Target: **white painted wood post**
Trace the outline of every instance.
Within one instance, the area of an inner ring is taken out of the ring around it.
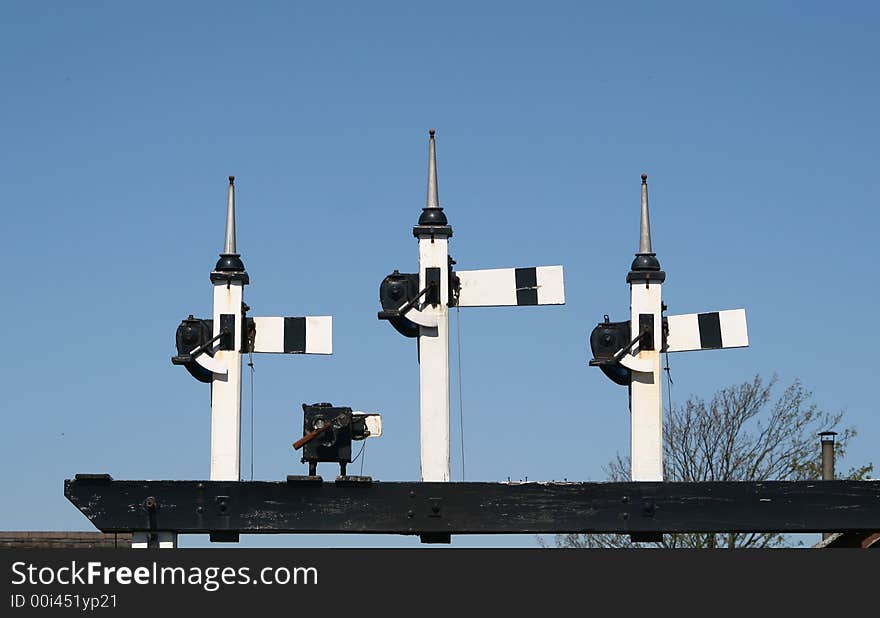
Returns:
[[[654,282],[631,282],[631,330],[634,338],[639,332],[641,314],[649,314],[653,316],[655,343],[653,350],[638,350],[637,359],[642,362],[650,363],[650,371],[632,371],[631,390],[631,475],[633,481],[663,481],[663,423],[660,339],[662,331],[661,296],[662,283]]]
[[[429,234],[420,234],[418,238],[419,252],[419,287],[424,290],[426,283],[426,268],[440,268],[440,302],[437,306],[426,305],[421,312],[437,318],[437,327],[419,326],[420,426],[420,468],[422,481],[450,481],[450,427],[448,309],[448,239],[435,237]]]
[[[219,335],[221,314],[231,314],[235,316],[235,328],[234,349],[215,352],[214,357],[228,369],[225,375],[214,374],[211,390],[211,409],[212,413],[211,434],[211,459],[210,480],[240,480],[241,387],[242,381],[242,361],[240,352],[242,325],[243,284],[233,281],[214,284],[213,323],[213,336]]]
[[[660,377],[660,350],[662,346],[662,286],[665,276],[652,249],[647,184],[647,175],[643,174],[641,189],[640,239],[639,248],[627,278],[631,292],[631,333],[634,340],[643,330],[643,315],[647,324],[652,325],[653,341],[648,346],[643,339],[631,353],[636,357],[633,362],[623,362],[631,368],[630,400],[631,420],[631,477],[633,481],[663,481],[663,429],[662,384]]]
[[[243,289],[249,280],[236,249],[234,177],[230,176],[229,181],[226,227],[224,250],[211,276],[214,287],[213,310],[213,335],[217,336],[221,330],[222,315],[234,315],[231,348],[214,352],[214,360],[226,369],[224,374],[214,372],[211,387],[211,453],[210,480],[240,481],[241,388],[242,378],[241,348],[243,337]]]
[[[440,301],[435,304],[428,303],[431,292],[423,300],[421,310],[432,323],[435,318],[437,326],[419,326],[418,349],[420,385],[420,474],[423,481],[449,482],[450,476],[449,346],[448,339],[449,266],[448,259],[448,239],[453,235],[439,202],[435,141],[435,133],[432,128],[429,132],[428,175],[426,205],[413,232],[418,241],[419,255],[419,289],[423,290],[428,284],[427,269],[439,268],[439,290],[434,292]]]

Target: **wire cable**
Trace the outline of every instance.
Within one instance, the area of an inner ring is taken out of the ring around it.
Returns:
[[[250,380],[250,480],[253,481],[254,477],[254,380],[255,370],[252,353],[249,352],[249,361],[247,364],[251,371]]]
[[[361,448],[358,453],[351,461],[352,464],[359,459],[363,454],[363,459],[361,459],[360,474],[363,475],[363,468],[365,456],[365,450],[367,443],[367,439],[364,439]]]
[[[461,348],[461,319],[460,308],[458,305],[456,308],[457,342],[458,386],[459,394],[459,413],[460,417],[459,421],[460,429],[460,446],[462,474],[462,481],[465,481],[465,460],[464,437],[463,412],[462,377]]]

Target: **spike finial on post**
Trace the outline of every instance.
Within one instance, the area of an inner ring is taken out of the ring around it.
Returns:
[[[642,173],[641,178],[641,207],[639,249],[632,263],[630,272],[627,277],[628,283],[650,281],[661,283],[665,280],[665,274],[661,269],[659,261],[652,249],[647,184],[647,174]]]
[[[224,249],[222,254],[233,255],[237,253],[236,248],[235,213],[235,203],[234,176],[229,176],[228,198],[226,224]]]
[[[245,284],[249,283],[249,279],[243,263],[237,251],[236,240],[234,176],[229,176],[228,196],[224,248],[211,276],[212,283],[223,283],[234,279]]]
[[[653,253],[651,239],[649,210],[648,201],[647,174],[642,173],[641,178],[642,182],[641,187],[641,208],[639,254],[648,254]]]
[[[435,144],[435,129],[429,129],[429,150],[428,173],[426,208],[439,208],[439,199],[437,175],[436,155]]]
[[[428,176],[426,204],[419,219],[417,227],[424,226],[433,226],[447,228],[451,236],[451,228],[448,228],[448,221],[439,202],[435,141],[435,129],[429,129]]]

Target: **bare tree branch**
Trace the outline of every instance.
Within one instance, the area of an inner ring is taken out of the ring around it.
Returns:
[[[812,394],[796,379],[776,399],[772,397],[778,381],[774,374],[768,381],[757,375],[751,381],[719,389],[708,402],[694,395],[682,404],[666,411],[664,423],[664,478],[673,481],[809,480],[821,478],[821,454],[816,434],[825,430],[838,431],[835,453],[838,460],[843,457],[850,442],[857,434],[853,427],[840,428],[844,413],[821,411],[812,401]],[[720,536],[710,533],[666,534],[659,545],[668,548],[749,547],[766,548],[792,545],[793,539],[778,533],[727,534]],[[558,535],[555,543],[561,547],[632,547],[628,535],[600,534]],[[630,459],[619,454],[605,468],[608,480],[620,482],[630,480]],[[842,478],[857,480],[867,478],[874,466],[869,463],[851,468]]]

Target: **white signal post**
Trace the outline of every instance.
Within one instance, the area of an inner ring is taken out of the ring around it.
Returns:
[[[221,342],[213,357],[214,361],[222,367],[221,371],[214,371],[211,389],[211,453],[210,480],[238,481],[240,477],[241,391],[242,377],[242,362],[241,358],[243,323],[243,286],[249,283],[249,277],[236,250],[234,177],[230,176],[229,181],[226,226],[224,250],[210,278],[214,286],[213,301],[213,336],[219,336],[221,327],[233,329],[226,342]]]
[[[210,480],[240,480],[240,442],[241,420],[240,416],[242,369],[241,355],[237,349],[216,351],[214,358],[226,368],[224,373],[215,373],[211,390],[211,408],[212,412],[211,437],[211,465]],[[214,336],[219,334],[221,315],[226,314],[234,315],[235,333],[241,333],[241,312],[240,307],[243,295],[243,285],[234,283],[214,286]]]
[[[460,283],[458,299],[450,299],[450,266],[448,242],[453,232],[439,203],[434,129],[429,132],[429,161],[426,205],[413,232],[419,247],[419,289],[424,290],[432,283],[434,292],[427,295],[417,310],[407,312],[405,317],[418,325],[419,376],[420,380],[420,474],[423,481],[446,482],[450,480],[449,306],[510,306],[564,304],[563,270],[561,266],[531,268],[455,271]]]
[[[634,340],[638,337],[638,342],[629,353],[622,356],[620,364],[631,370],[630,387],[631,434],[631,477],[633,481],[663,481],[663,408],[661,370],[661,353],[666,352],[743,347],[748,346],[745,310],[741,309],[716,312],[663,317],[662,286],[666,278],[652,249],[647,184],[647,175],[642,174],[641,194],[640,245],[627,278],[631,293],[631,310],[630,331]]]
[[[642,175],[641,203],[640,248],[627,279],[631,292],[631,332],[634,337],[649,324],[655,340],[647,346],[643,340],[633,352],[634,356],[626,355],[621,363],[632,370],[631,387],[631,424],[632,481],[659,481],[663,479],[662,456],[662,385],[660,379],[660,335],[662,331],[662,286],[665,276],[652,250],[651,242],[647,187],[647,175]]]
[[[449,295],[448,267],[449,263],[448,240],[453,234],[439,203],[434,131],[430,130],[429,157],[426,206],[413,233],[418,240],[419,258],[419,289],[425,289],[428,284],[427,268],[438,269],[439,298],[436,304],[425,303],[421,311],[428,319],[425,326],[420,324],[418,342],[420,389],[420,473],[423,481],[450,481],[450,426],[448,313]]]

